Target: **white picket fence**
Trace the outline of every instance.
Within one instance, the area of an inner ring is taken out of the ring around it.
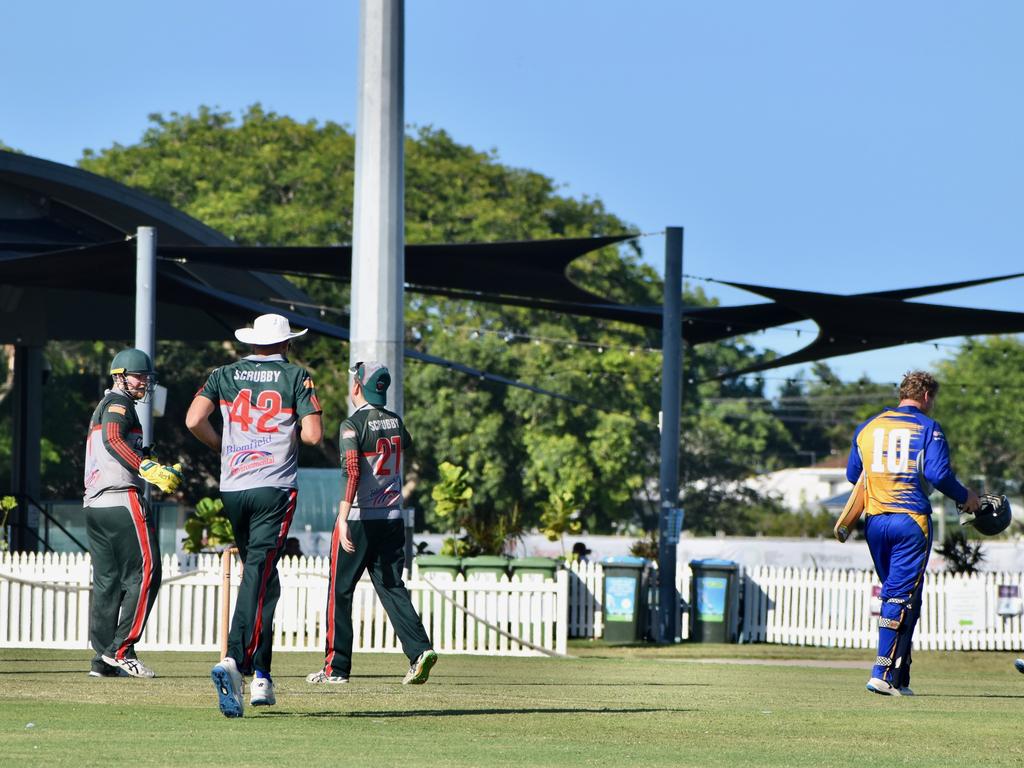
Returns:
[[[872,593],[878,582],[872,571],[781,568],[761,566],[745,569],[741,641],[834,647],[873,648],[877,645],[877,613],[880,605]],[[1018,595],[1024,595],[1024,573],[986,572],[971,576],[929,573],[925,578],[922,612],[915,634],[915,648],[933,650],[1019,650],[1024,648],[1024,631],[1021,614],[1003,616],[997,611],[1000,586],[1016,587]],[[978,621],[972,627],[959,626],[955,619],[963,613],[965,604]]]
[[[553,580],[450,576],[414,572],[406,584],[437,650],[456,653],[523,655],[566,652],[568,637],[601,637],[603,633],[603,567],[597,563],[569,563]],[[741,571],[741,641],[832,647],[873,648],[877,641],[877,602],[871,594],[877,582],[871,571],[798,569],[757,566]],[[0,647],[87,648],[91,568],[88,554],[9,554],[0,554]],[[997,607],[1000,586],[1014,588],[1024,596],[1024,574],[999,572],[967,577],[930,573],[926,579],[922,614],[915,636],[915,648],[942,650],[967,649],[1024,650],[1024,623],[1021,615],[1000,615]],[[220,559],[206,554],[180,563],[174,555],[163,558],[163,585],[140,647],[158,650],[215,650],[219,647]],[[282,592],[275,618],[275,651],[323,651],[328,562],[321,558],[285,558],[280,565]],[[399,652],[399,644],[368,579],[357,588],[353,610],[356,651]],[[975,608],[976,625],[965,629],[953,621],[966,603]],[[689,600],[691,572],[681,566],[676,585],[684,599]],[[232,605],[241,573],[237,559],[232,581]],[[688,615],[682,614],[683,638],[688,637]]]
[[[406,585],[438,652],[515,655],[563,654],[567,653],[569,575],[559,570],[554,580],[464,579],[425,573],[421,579],[416,571]],[[0,554],[0,647],[87,648],[91,565],[88,554]],[[204,555],[181,562],[174,555],[163,557],[163,583],[139,648],[158,650],[218,650],[220,634],[221,565],[219,556]],[[279,565],[282,591],[275,618],[275,651],[324,651],[328,562],[322,558],[284,558]],[[357,586],[353,607],[354,651],[399,652],[401,647],[368,578]],[[241,574],[241,564],[235,559],[230,602],[233,607]]]

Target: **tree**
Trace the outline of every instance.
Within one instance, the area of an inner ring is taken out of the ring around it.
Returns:
[[[1024,474],[1024,414],[1018,406],[1024,387],[1024,345],[1017,337],[996,336],[983,340],[969,340],[953,358],[938,363],[936,374],[941,386],[934,413],[949,438],[952,460],[961,478],[984,477],[988,491],[999,493],[1018,489]]]
[[[479,530],[507,530],[538,523],[544,504],[569,493],[587,529],[602,532],[616,526],[653,527],[657,513],[651,479],[658,476],[659,331],[624,324],[513,307],[409,294],[406,311],[407,345],[575,397],[577,404],[469,378],[438,367],[412,363],[406,366],[405,395],[407,422],[416,442],[407,457],[407,493],[435,524],[430,494],[444,461],[466,468],[473,488],[472,512]],[[344,127],[331,123],[297,122],[256,106],[236,118],[202,106],[195,114],[152,115],[152,124],[138,144],[85,152],[80,166],[155,195],[244,244],[317,245],[344,243],[351,238],[354,139]],[[458,144],[444,131],[425,126],[406,138],[406,238],[409,243],[477,241],[616,234],[631,228],[596,199],[563,197],[554,181],[538,172],[503,165],[496,154]],[[741,339],[688,350],[684,405],[683,475],[688,485],[689,518],[700,531],[735,527],[752,498],[721,482],[779,464],[779,452],[793,449],[788,433],[767,408],[729,405],[704,406],[705,399],[740,394],[762,396],[760,386],[717,381],[718,374],[764,358]],[[164,342],[156,358],[172,388],[168,415],[160,427],[162,459],[184,459],[190,467],[188,498],[207,496],[216,484],[216,457],[202,449],[181,427],[183,410],[210,368],[231,358],[230,345],[210,344],[199,349]],[[572,264],[572,279],[601,295],[635,304],[660,304],[662,287],[657,273],[643,261],[639,244],[604,248]],[[347,407],[347,349],[334,340],[312,339],[294,347],[295,358],[313,371],[327,418],[323,452],[302,457],[333,466],[338,462],[336,428]],[[347,323],[348,286],[325,280],[296,280],[332,320]],[[86,346],[60,345],[61,350],[88,363],[90,376],[101,374],[103,357]],[[699,289],[684,296],[688,304],[712,305]],[[71,488],[71,481],[49,482],[48,488]]]

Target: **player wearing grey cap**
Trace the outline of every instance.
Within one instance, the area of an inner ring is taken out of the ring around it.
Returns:
[[[402,517],[402,457],[412,442],[400,416],[384,408],[391,379],[388,369],[378,362],[358,362],[349,370],[353,377],[350,394],[355,410],[340,428],[343,493],[332,539],[327,609],[326,656],[323,668],[306,677],[309,683],[347,683],[351,671],[353,634],[352,605],[355,588],[364,571],[369,567],[372,583],[411,664],[402,684],[421,684],[426,682],[437,657],[403,582],[405,532]]]

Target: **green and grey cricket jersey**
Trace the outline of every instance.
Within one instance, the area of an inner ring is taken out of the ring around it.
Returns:
[[[143,496],[144,482],[137,474],[143,455],[142,427],[136,412],[135,400],[121,389],[107,391],[93,413],[86,444],[84,507],[93,574],[90,602],[90,642],[96,654],[92,662],[93,670],[110,670],[101,657],[105,655],[119,659],[134,656],[134,645],[141,637],[158,592],[161,579],[160,553],[154,523]]]
[[[137,415],[134,399],[120,389],[107,390],[92,415],[87,439],[84,475],[84,507],[129,506],[126,493],[132,489],[143,491],[145,482],[137,475],[143,455],[142,427]]]
[[[220,487],[222,492],[247,490],[266,487],[295,488],[300,421],[305,415],[321,412],[313,381],[306,370],[289,362],[280,354],[267,356],[251,355],[235,363],[215,369],[197,394],[209,399],[219,406],[223,419]]]
[[[402,462],[403,454],[411,445],[411,438],[399,416],[383,408],[366,403],[341,424],[340,437],[344,499],[352,504],[348,520],[377,520],[396,519],[401,517]]]

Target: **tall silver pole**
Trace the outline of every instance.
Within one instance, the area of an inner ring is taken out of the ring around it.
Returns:
[[[135,308],[135,347],[145,352],[155,361],[156,268],[155,264],[157,235],[154,227],[138,227],[137,232],[136,299]],[[137,412],[142,425],[144,445],[152,445],[152,433],[153,415],[151,397],[148,401],[137,405]]]
[[[657,641],[665,643],[678,641],[681,637],[680,623],[680,603],[675,584],[677,547],[682,520],[682,510],[679,506],[679,462],[680,418],[682,391],[682,341],[681,337],[682,303],[683,228],[667,227],[666,235],[662,349],[663,353],[662,386],[660,499],[658,568],[659,572],[659,603]]]
[[[351,325],[350,362],[377,360],[383,362],[391,372],[392,382],[388,396],[388,408],[401,415],[403,411],[404,265],[404,0],[361,0],[359,95],[357,114],[351,296]]]

